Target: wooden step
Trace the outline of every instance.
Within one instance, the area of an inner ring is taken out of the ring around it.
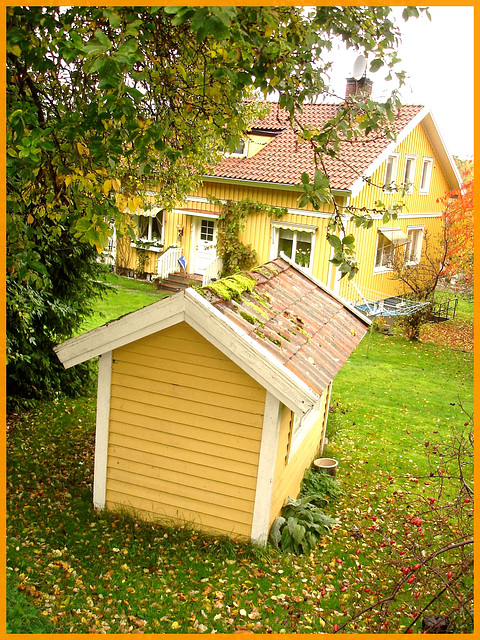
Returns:
[[[197,284],[201,284],[203,279],[201,275],[195,274],[185,274],[182,272],[176,272],[168,276],[168,277],[157,283],[156,288],[161,291],[176,292],[184,289]]]

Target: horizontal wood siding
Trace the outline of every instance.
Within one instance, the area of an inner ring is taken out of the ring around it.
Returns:
[[[116,350],[113,355],[111,404],[107,475],[106,506],[113,509],[121,505],[134,510],[139,516],[149,519],[162,519],[178,523],[187,521],[204,530],[244,537],[250,537],[265,401],[265,390],[188,325],[182,323]]]
[[[325,430],[326,420],[328,410],[327,401],[329,397],[329,388],[322,395],[320,414],[318,419],[293,455],[289,459],[289,450],[293,420],[293,413],[286,406],[282,407],[280,430],[275,468],[270,516],[270,525],[280,512],[289,497],[296,498],[299,492],[301,482],[305,472],[322,448]]]

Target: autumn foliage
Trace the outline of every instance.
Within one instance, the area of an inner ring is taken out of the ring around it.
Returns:
[[[467,285],[473,285],[474,227],[474,170],[473,161],[461,163],[460,169],[462,174],[463,183],[461,188],[448,193],[440,200],[444,205],[444,213],[445,235],[447,242],[446,258],[442,274],[447,278],[460,277]]]

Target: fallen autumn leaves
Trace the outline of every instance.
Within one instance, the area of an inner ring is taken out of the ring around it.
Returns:
[[[447,368],[454,359],[450,350],[434,350],[420,344],[414,347],[401,340],[374,336],[372,354],[368,362],[360,352],[357,358],[365,377],[367,369],[378,371],[384,383],[390,364],[386,350],[395,348],[396,378],[390,378],[388,396],[377,386],[374,411],[357,396],[357,409],[335,413],[343,419],[330,451],[340,460],[341,496],[328,506],[327,512],[341,519],[334,535],[325,537],[309,557],[283,555],[270,549],[257,550],[248,545],[208,537],[184,528],[173,529],[134,521],[130,516],[94,512],[91,503],[95,409],[94,399],[58,400],[11,420],[8,435],[8,521],[8,578],[61,633],[316,633],[346,630],[356,632],[421,631],[421,613],[433,598],[425,562],[438,531],[438,518],[446,513],[441,491],[434,494],[434,484],[449,476],[447,448],[452,426],[462,413],[445,401],[467,375],[471,360],[468,354],[457,354],[457,381]],[[431,375],[431,395],[423,391],[418,399],[412,388],[407,409],[396,409],[397,388],[418,376]],[[438,374],[440,361],[445,368],[441,401],[448,406],[448,421],[425,407],[438,406]],[[451,554],[438,567],[438,580],[459,583]],[[458,519],[445,517],[442,545],[456,535]],[[375,455],[385,449],[386,437],[392,437],[401,454]],[[403,581],[394,608],[384,609],[398,581]],[[418,467],[420,457],[430,457],[434,478]],[[465,495],[463,507],[468,529],[473,502]],[[443,603],[435,605],[435,612],[449,609]],[[387,404],[394,407],[386,422]],[[425,424],[416,417],[422,411]],[[354,375],[347,368],[345,377]]]

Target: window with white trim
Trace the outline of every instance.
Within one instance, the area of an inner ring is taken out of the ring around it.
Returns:
[[[227,155],[231,156],[240,157],[245,157],[247,156],[248,148],[248,139],[242,139],[238,144],[233,151],[227,154]]]
[[[312,409],[302,416],[293,413],[292,430],[288,459],[289,461],[297,450],[311,429],[317,422],[321,415],[321,410],[322,404],[320,400]]]
[[[429,158],[425,157],[423,159],[421,175],[419,193],[426,196],[429,192],[433,166],[433,158]]]
[[[395,190],[395,187],[397,176],[398,160],[399,154],[392,154],[387,158],[386,165],[384,183],[384,192],[391,192]]]
[[[424,230],[424,226],[419,227],[411,227],[407,229],[407,235],[409,242],[406,246],[404,260],[405,264],[414,265],[420,263],[422,249]]]
[[[136,235],[137,239],[143,242],[151,242],[158,246],[163,245],[163,233],[164,229],[163,220],[163,211],[154,216],[145,216],[140,214],[135,216],[136,228]]]
[[[313,256],[312,251],[312,233],[301,231],[279,228],[278,231],[279,236],[278,243],[278,253],[283,252],[297,264],[302,267],[311,268],[311,264]]]
[[[315,234],[317,230],[317,226],[285,222],[271,222],[272,229],[270,259],[276,258],[283,252],[288,258],[292,259],[295,263],[309,271],[312,271],[314,257],[315,245]]]
[[[214,238],[215,228],[215,221],[208,219],[202,219],[201,221],[200,236],[200,240],[207,242],[213,242]]]
[[[374,273],[388,271],[392,271],[395,254],[395,249],[398,247],[407,245],[409,241],[407,235],[398,227],[391,227],[389,228],[380,228],[378,231],[376,252],[374,268]]]
[[[384,234],[378,233],[375,263],[374,270],[390,270],[392,269],[394,254],[394,245],[392,241],[387,238]]]
[[[415,175],[415,170],[416,166],[417,156],[406,155],[405,164],[403,183],[403,186],[406,190],[406,194],[413,194],[413,186]]]

